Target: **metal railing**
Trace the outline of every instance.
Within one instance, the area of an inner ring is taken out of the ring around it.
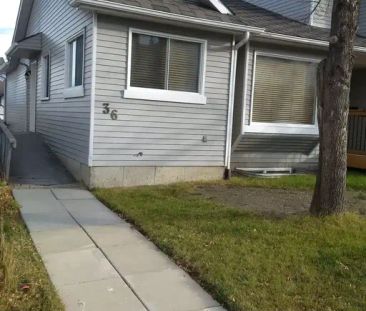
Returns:
[[[6,180],[10,179],[9,178],[11,162],[12,153],[14,149],[16,149],[17,142],[13,135],[8,128],[4,121],[0,120],[0,164],[1,176]]]
[[[349,116],[348,144],[348,153],[355,154],[366,154],[366,111],[358,110],[351,110]]]

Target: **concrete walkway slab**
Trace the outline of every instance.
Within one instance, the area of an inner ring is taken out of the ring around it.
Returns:
[[[153,244],[137,231],[98,201],[90,192],[78,189],[16,189],[13,194],[22,207],[21,213],[44,262],[50,276],[66,306],[66,311],[112,311],[116,310],[141,311],[224,311],[214,299],[183,271],[178,267]]]
[[[149,310],[172,311],[202,310],[202,309],[214,307],[218,307],[220,305],[215,301],[194,281],[184,272],[178,268],[160,271],[136,274],[127,276],[126,279],[139,295],[145,303]]]
[[[133,293],[128,286],[117,279],[110,279],[108,280],[104,280],[68,286],[62,287],[61,290],[61,295],[67,298],[63,301],[67,310],[104,311],[148,311]]]
[[[22,216],[25,221],[30,232],[58,230],[74,228],[78,226],[70,215],[65,212],[53,211],[55,212],[47,212],[41,213],[37,212],[37,213],[22,212]]]
[[[95,248],[95,245],[86,234],[79,226],[75,226],[72,228],[66,228],[62,230],[58,230],[31,232],[32,238],[37,248],[41,253],[46,255],[52,253],[56,253],[67,252],[77,250],[82,250],[90,248]]]
[[[84,228],[87,232],[93,239],[98,246],[104,249],[106,248],[120,245],[133,244],[143,241],[146,241],[146,238],[129,224],[125,222],[115,224],[100,226],[89,226]]]
[[[52,192],[57,199],[60,200],[68,200],[95,199],[95,198],[92,193],[86,190],[80,189],[69,189],[62,188],[58,189],[52,189]]]
[[[106,279],[119,278],[118,274],[107,259],[105,257],[97,248],[68,252],[48,254],[43,256],[46,266],[52,280],[56,286],[61,286],[82,283]]]
[[[65,207],[80,224],[85,227],[92,226],[108,225],[117,224],[121,224],[122,220],[115,214],[108,209],[101,203],[95,199],[87,199],[85,200],[62,200],[60,201]]]
[[[175,267],[172,261],[167,257],[152,243],[148,241],[140,241],[136,240],[136,243],[103,248],[103,250],[106,255],[113,263],[118,271],[124,276],[132,274],[149,272],[154,271],[159,271]]]

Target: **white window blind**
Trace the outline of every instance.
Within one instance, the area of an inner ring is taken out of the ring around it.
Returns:
[[[285,59],[259,55],[257,55],[256,61],[252,118],[252,122],[269,123],[302,124],[313,124],[314,120],[316,93],[316,64],[311,62]]]
[[[171,40],[170,45],[170,62],[168,80],[168,89],[171,90],[191,92],[199,92],[199,79],[200,59],[200,55],[201,49],[200,44],[183,41]]]
[[[199,93],[199,88],[201,57],[201,44],[197,43],[143,34],[133,33],[132,42],[131,73],[130,86],[136,87]]]

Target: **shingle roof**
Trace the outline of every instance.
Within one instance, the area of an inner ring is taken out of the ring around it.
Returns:
[[[316,40],[328,41],[329,37],[329,30],[308,25],[285,17],[273,12],[241,0],[221,0],[229,9],[234,15],[222,14],[215,10],[205,5],[199,0],[106,0],[110,2],[116,3],[165,12],[215,21],[225,22],[253,27],[264,28],[268,32]],[[361,46],[366,46],[366,38],[357,37],[356,45]]]
[[[307,24],[287,18],[271,11],[259,7],[241,0],[221,0],[236,16],[240,18],[243,24],[263,28],[268,32],[304,38],[326,41],[329,41],[329,29],[311,26]],[[362,46],[366,46],[366,38],[357,37],[357,45]]]

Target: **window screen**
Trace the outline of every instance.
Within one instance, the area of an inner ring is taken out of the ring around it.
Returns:
[[[258,55],[256,61],[253,106],[253,113],[252,118],[253,122],[272,123],[305,124],[314,124],[314,116],[316,93],[316,64],[309,62],[284,59]]]
[[[178,40],[148,35],[134,33],[132,39],[131,77],[130,86],[137,87],[190,92],[199,92],[200,65],[201,63],[201,44],[197,43]]]

